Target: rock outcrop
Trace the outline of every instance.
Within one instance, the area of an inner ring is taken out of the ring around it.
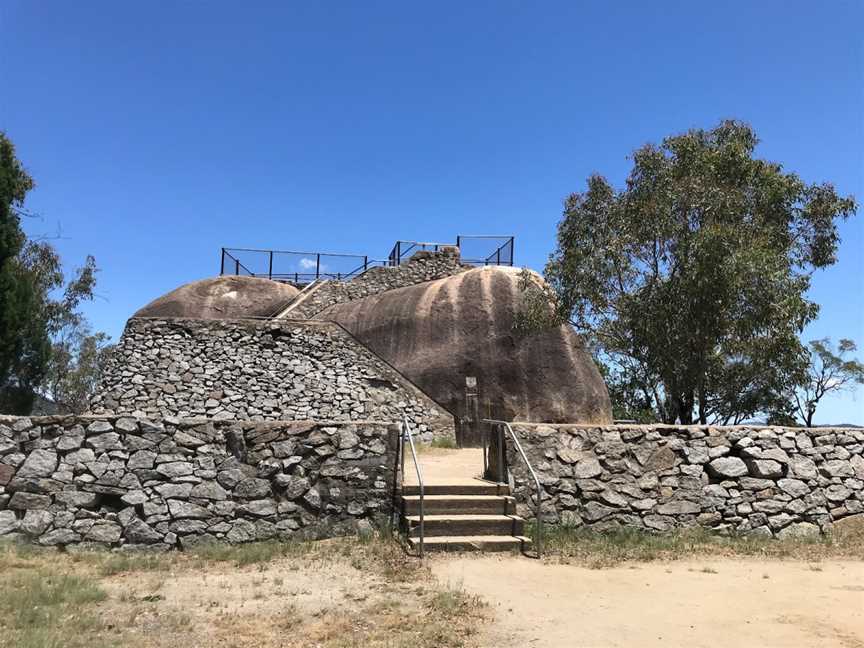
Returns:
[[[234,319],[248,317],[266,317],[273,316],[286,306],[299,292],[293,285],[262,278],[242,276],[219,276],[185,284],[151,302],[136,312],[132,317],[175,317],[205,319]]]
[[[478,378],[481,415],[511,420],[535,422],[611,423],[611,407],[605,384],[583,342],[569,326],[561,326],[524,336],[515,333],[514,323],[522,298],[519,269],[497,266],[471,269],[446,278],[391,290],[332,306],[315,317],[337,322],[457,417],[466,414],[465,377]]]

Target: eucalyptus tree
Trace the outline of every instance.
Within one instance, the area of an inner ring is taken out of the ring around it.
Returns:
[[[854,341],[847,339],[840,339],[835,351],[828,337],[809,342],[809,361],[805,378],[791,391],[790,400],[794,402],[795,412],[800,417],[807,427],[813,427],[813,418],[821,400],[828,394],[852,390],[864,383],[864,362],[848,356],[858,350]]]
[[[66,411],[80,411],[86,407],[84,401],[93,388],[96,364],[106,340],[105,335],[91,332],[80,310],[81,302],[92,299],[96,278],[95,260],[88,256],[83,266],[75,271],[67,282],[58,253],[49,241],[29,239],[22,228],[21,218],[27,214],[23,207],[27,194],[34,186],[33,180],[17,157],[12,142],[0,131],[0,413],[29,414],[37,392],[55,398],[62,396],[61,408]]]
[[[790,385],[799,384],[807,369],[799,336],[805,325],[816,317],[819,307],[807,298],[812,271],[835,264],[839,237],[836,223],[856,213],[855,198],[840,196],[830,183],[809,184],[777,163],[755,157],[758,140],[750,125],[727,120],[710,130],[692,130],[637,149],[625,186],[619,190],[598,174],[588,178],[586,190],[567,197],[557,234],[557,244],[544,273],[555,294],[559,318],[566,319],[596,344],[598,355],[613,367],[631,367],[630,375],[638,377],[640,398],[648,395],[660,419],[669,422],[733,422],[780,407]]]

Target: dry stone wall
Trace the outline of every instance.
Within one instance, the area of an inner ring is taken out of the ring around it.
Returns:
[[[724,533],[753,533],[768,536],[806,535],[826,531],[835,520],[864,512],[864,430],[851,428],[817,429],[765,427],[586,426],[513,424],[544,489],[542,512],[545,521],[576,526],[585,525],[600,530],[623,526],[659,531],[699,525]],[[526,504],[533,495],[533,483],[509,442],[506,454],[523,513],[533,515]]]
[[[232,321],[131,318],[113,356],[105,368],[101,388],[90,406],[93,414],[120,414],[156,418],[171,416],[183,418],[202,416],[219,420],[367,420],[400,421],[404,411],[428,441],[434,436],[452,435],[453,417],[336,324],[321,322],[236,320]]]
[[[239,422],[201,419],[156,421],[131,417],[0,417],[0,537],[25,539],[44,545],[96,544],[114,547],[164,549],[189,546],[204,541],[243,542],[296,536],[318,538],[366,530],[390,513],[393,494],[397,427],[376,422]]]
[[[311,319],[327,308],[335,304],[351,301],[390,290],[442,278],[460,273],[473,267],[461,263],[458,247],[444,249],[438,252],[418,252],[400,266],[373,267],[357,277],[347,282],[330,280],[323,282],[312,290],[308,296],[300,295],[297,305],[290,310],[286,317],[300,319]]]

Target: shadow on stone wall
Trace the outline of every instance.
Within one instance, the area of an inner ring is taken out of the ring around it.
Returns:
[[[289,537],[319,538],[361,532],[388,518],[392,510],[398,426],[380,422],[242,422],[167,418],[162,420],[104,417],[0,417],[0,536],[25,538],[43,545],[90,543],[110,546],[160,548],[185,547],[208,541],[242,542]]]

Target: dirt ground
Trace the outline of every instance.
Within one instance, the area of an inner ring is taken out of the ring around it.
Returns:
[[[408,556],[390,536],[310,542],[201,547],[193,551],[150,555],[99,551],[59,552],[27,546],[0,545],[0,648],[356,648],[689,647],[864,648],[864,560],[860,542],[743,544],[681,538],[572,538],[566,542],[549,534],[549,554],[541,561],[519,555],[433,554],[423,562]]]
[[[803,648],[810,646],[864,648],[864,561],[835,561],[818,563],[731,559],[625,564],[614,568],[598,570],[574,565],[552,564],[515,556],[477,557],[440,556],[431,561],[432,571],[444,585],[483,596],[495,618],[483,630],[479,645],[503,648],[533,646],[548,648],[667,647],[684,646],[691,648],[725,646]]]
[[[473,639],[485,621],[487,607],[477,598],[441,586],[421,562],[407,556],[393,541],[385,538],[362,542],[351,539],[284,545],[278,543],[204,548],[199,552],[125,555],[101,551],[64,553],[12,545],[0,547],[0,648],[351,648],[457,648],[477,645]]]

